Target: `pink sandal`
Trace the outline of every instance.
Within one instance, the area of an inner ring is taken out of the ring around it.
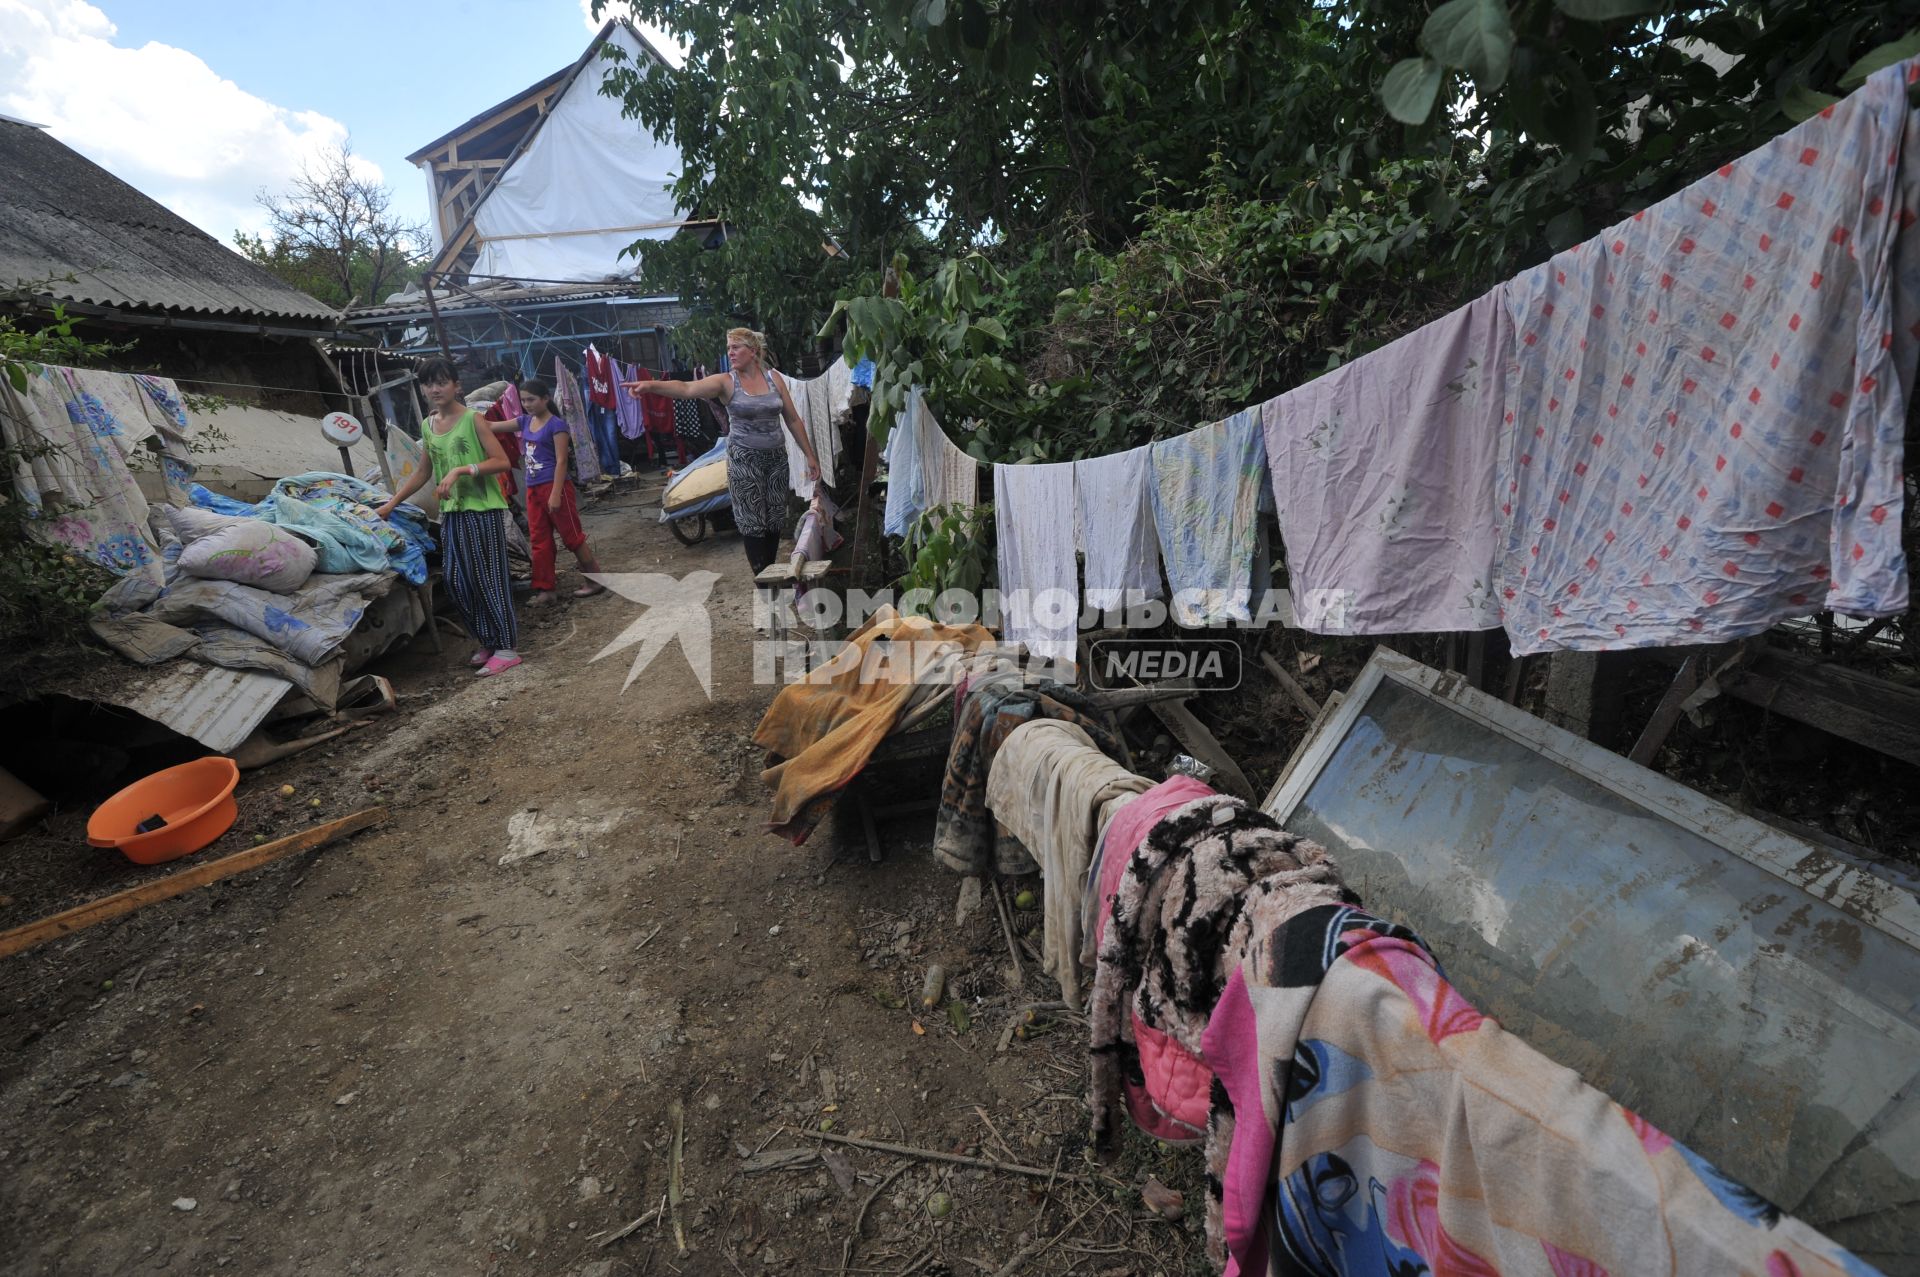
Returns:
[[[470,654],[469,665],[476,667],[481,667],[485,665],[492,659],[493,653],[490,649],[479,648]]]
[[[493,654],[476,673],[478,677],[486,678],[498,675],[520,664],[523,659],[517,655],[509,658],[504,658]]]

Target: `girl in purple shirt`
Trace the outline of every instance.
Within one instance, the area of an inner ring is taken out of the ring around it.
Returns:
[[[590,578],[602,570],[590,547],[578,515],[574,487],[567,473],[572,441],[568,421],[551,414],[551,387],[540,379],[530,378],[522,382],[518,390],[524,411],[515,421],[494,423],[497,433],[518,432],[525,457],[528,526],[531,545],[533,594],[530,605],[543,606],[556,600],[556,536],[573,553],[583,574],[590,574],[586,583],[572,593],[580,599],[603,593],[606,588]]]

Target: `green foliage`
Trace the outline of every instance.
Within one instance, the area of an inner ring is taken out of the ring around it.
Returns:
[[[835,304],[822,337],[843,314],[847,323],[845,349],[849,359],[874,358],[877,368],[868,427],[883,444],[913,385],[940,384],[946,416],[1004,413],[1010,400],[1024,391],[1026,384],[1019,369],[1001,354],[1010,341],[1006,323],[988,312],[1005,294],[1005,277],[981,254],[942,261],[931,281],[919,281],[908,269],[904,258],[896,259],[894,270],[900,284],[900,297],[861,296]]]
[[[750,231],[714,254],[683,240],[637,246],[649,279],[690,299],[703,323],[755,318],[785,347],[844,328],[849,351],[878,361],[873,425],[883,436],[912,384],[981,461],[1055,460],[1111,450],[1219,417],[1349,360],[1756,147],[1913,44],[1920,0],[1441,0],[810,0],[735,8],[637,0],[632,12],[669,30],[691,48],[685,71],[666,76],[619,68],[608,85],[637,120],[674,138],[683,157],[682,205]],[[882,292],[883,264],[897,270],[898,296]],[[849,257],[819,251],[831,237]]]
[[[0,368],[15,392],[24,392],[32,375],[44,364],[74,364],[107,357],[117,348],[109,344],[88,342],[74,333],[75,320],[56,304],[45,314],[44,321],[37,324],[24,324],[6,312],[0,310]],[[13,291],[19,296],[34,296],[35,284],[22,283]]]
[[[899,583],[902,591],[926,590],[933,598],[950,589],[977,596],[986,584],[993,561],[990,552],[994,513],[990,503],[972,507],[938,506],[924,512],[911,522],[905,544],[909,568]]]
[[[1410,154],[1432,147],[1455,153],[1462,138],[1485,138],[1488,145],[1471,160],[1486,182],[1486,215],[1457,254],[1480,275],[1509,272],[1632,213],[1835,102],[1873,70],[1919,51],[1920,4],[1912,0],[1818,5],[1798,0],[1683,5],[1667,0],[1448,1],[1410,31],[1412,7],[1365,2],[1339,6],[1354,14],[1354,37],[1404,54],[1376,79],[1378,99],[1391,118],[1413,126],[1398,142]]]
[[[1432,249],[1437,224],[1451,220],[1468,193],[1431,162],[1397,161],[1342,182],[1335,169],[1288,200],[1274,203],[1235,199],[1218,170],[1197,207],[1175,201],[1150,208],[1141,235],[1117,255],[1087,255],[1093,280],[1063,294],[1052,326],[1054,370],[1082,378],[1088,387],[1051,431],[1054,456],[1096,455],[1190,429],[1304,382],[1447,308],[1458,286]],[[1434,212],[1430,190],[1450,191],[1451,206]]]
[[[1157,189],[1139,236],[1117,253],[1104,252],[1081,235],[1074,252],[1056,257],[1039,246],[1005,272],[980,253],[943,261],[927,282],[898,264],[899,297],[859,296],[838,303],[828,325],[845,318],[848,357],[872,356],[877,366],[871,427],[882,439],[913,385],[924,386],[935,415],[981,461],[1017,463],[1100,455],[1217,419],[1336,365],[1447,307],[1456,284],[1431,262],[1435,228],[1455,220],[1472,193],[1434,162],[1401,161],[1343,180],[1337,159],[1319,182],[1275,203],[1235,198],[1218,156],[1202,196]]]

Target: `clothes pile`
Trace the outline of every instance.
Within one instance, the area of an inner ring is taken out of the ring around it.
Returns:
[[[1089,733],[1069,722],[1032,719],[1004,738],[987,790],[992,817],[1034,849],[1046,881],[1047,969],[1078,987],[1079,972],[1056,957],[1077,935],[1093,970],[1089,1014],[1095,1147],[1111,1150],[1122,1110],[1151,1136],[1206,1145],[1208,1248],[1229,1275],[1376,1277],[1422,1273],[1750,1272],[1857,1277],[1873,1270],[1807,1225],[1780,1212],[1681,1145],[1501,1029],[1455,991],[1415,932],[1366,913],[1322,847],[1279,829],[1271,818],[1182,774],[1158,785],[1126,773]]]

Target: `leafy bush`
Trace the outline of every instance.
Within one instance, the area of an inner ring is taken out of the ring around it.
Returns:
[[[935,597],[950,589],[976,595],[986,584],[993,564],[989,551],[989,530],[993,527],[994,511],[990,503],[971,507],[939,506],[924,512],[910,524],[905,547],[910,563],[900,582],[901,591],[925,590]]]

